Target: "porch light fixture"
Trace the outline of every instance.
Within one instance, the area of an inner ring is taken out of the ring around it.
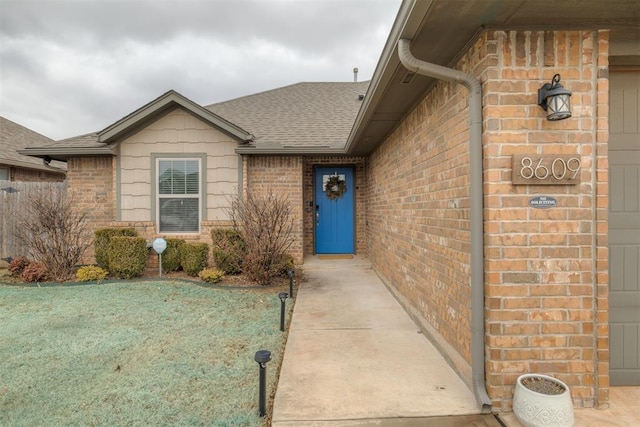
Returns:
[[[548,112],[547,116],[547,120],[553,121],[562,120],[571,117],[570,101],[569,97],[571,96],[572,92],[566,89],[559,83],[561,78],[560,74],[555,74],[552,79],[551,83],[545,83],[538,91],[538,105]]]

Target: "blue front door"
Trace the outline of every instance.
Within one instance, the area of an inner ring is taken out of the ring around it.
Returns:
[[[354,254],[354,205],[355,193],[353,169],[346,167],[324,167],[315,169],[315,232],[316,254]]]

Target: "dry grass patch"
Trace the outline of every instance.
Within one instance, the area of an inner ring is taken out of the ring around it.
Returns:
[[[74,286],[30,287],[0,286],[0,425],[22,426],[43,425],[168,425],[261,426],[266,421],[257,416],[258,366],[252,358],[259,349],[271,349],[273,361],[268,364],[268,391],[273,395],[286,337],[279,329],[279,300],[276,293],[286,289],[278,287],[263,289],[228,289],[210,288],[182,282],[160,281],[143,281]]]

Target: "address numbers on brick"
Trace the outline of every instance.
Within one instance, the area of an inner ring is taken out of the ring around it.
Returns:
[[[515,185],[571,185],[580,183],[581,173],[581,160],[579,155],[514,155],[512,163],[512,183]]]

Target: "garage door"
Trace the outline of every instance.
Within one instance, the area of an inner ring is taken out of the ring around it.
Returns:
[[[610,79],[610,132],[609,153],[610,175],[609,236],[610,250],[610,385],[640,385],[640,128],[640,71],[611,72]]]

